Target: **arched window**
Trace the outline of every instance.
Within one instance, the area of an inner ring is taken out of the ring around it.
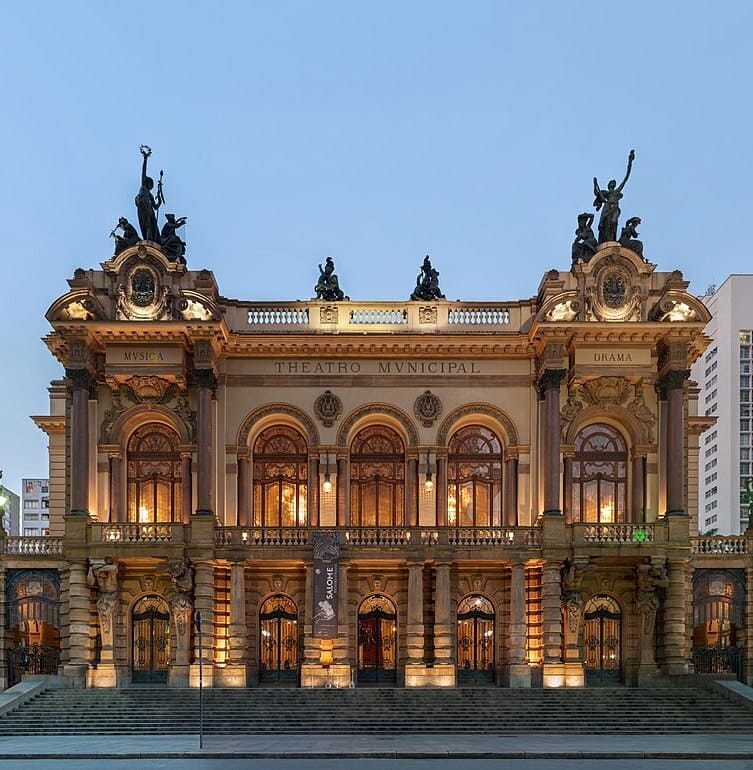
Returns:
[[[127,473],[128,521],[142,523],[169,522],[180,520],[181,479],[181,459],[178,449],[179,437],[170,427],[157,423],[149,423],[138,428],[129,439],[127,450]]]
[[[626,522],[627,451],[624,439],[614,428],[603,424],[594,424],[583,428],[576,437],[571,476],[571,508],[573,521],[596,523]]]
[[[404,524],[405,451],[403,443],[396,431],[383,426],[371,426],[360,431],[354,439],[351,448],[351,523],[355,526],[399,526]]]
[[[253,471],[254,475],[253,490],[253,526],[283,527],[305,526],[307,521],[307,444],[302,435],[295,429],[285,426],[273,426],[262,431],[254,443],[253,456]]]
[[[487,428],[477,425],[472,425],[460,429],[451,438],[448,449],[448,523],[452,526],[490,526],[501,521],[501,485],[502,451],[501,444],[497,436]]]

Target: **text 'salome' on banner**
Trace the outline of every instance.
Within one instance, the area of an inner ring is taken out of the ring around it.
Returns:
[[[338,575],[339,541],[337,532],[318,532],[313,535],[313,637],[323,639],[336,639],[338,630]]]

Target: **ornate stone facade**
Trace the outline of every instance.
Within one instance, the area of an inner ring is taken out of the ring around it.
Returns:
[[[178,686],[195,684],[200,651],[192,627],[199,612],[205,626],[204,681],[217,686],[391,683],[408,686],[577,686],[612,679],[636,684],[663,674],[685,673],[697,649],[740,644],[745,631],[741,612],[735,639],[721,626],[714,637],[695,638],[687,599],[697,588],[699,605],[716,583],[704,577],[729,547],[727,569],[742,571],[729,596],[751,582],[746,540],[696,540],[697,501],[688,491],[697,475],[698,436],[712,421],[697,415],[697,397],[686,371],[704,349],[707,312],[677,273],[663,273],[618,242],[600,243],[589,260],[546,273],[533,300],[478,304],[445,301],[392,303],[250,302],[223,299],[211,273],[168,260],[152,242],[125,247],[99,271],[80,271],[46,315],[53,329],[45,340],[67,376],[52,386],[52,417],[34,418],[50,434],[51,536],[32,542],[3,538],[0,576],[16,587],[24,570],[50,572],[60,584],[57,648],[60,671],[94,687],[148,680]],[[322,589],[312,549],[322,531],[332,535],[326,583]],[[5,684],[15,676],[7,666],[0,673]],[[313,633],[325,619],[330,636]]]

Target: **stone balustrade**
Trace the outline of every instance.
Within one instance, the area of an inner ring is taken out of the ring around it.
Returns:
[[[109,524],[95,524],[92,540],[107,543],[166,543],[183,540],[176,535],[179,530],[182,534],[183,524],[169,523],[143,524],[139,523],[111,523]],[[100,530],[98,538],[96,529]]]
[[[653,543],[657,540],[656,524],[609,524],[601,523],[599,524],[573,524],[574,534],[574,542],[596,543],[603,544],[630,544]]]
[[[274,333],[288,331],[356,331],[360,333],[411,332],[443,331],[461,334],[472,334],[482,332],[517,332],[535,311],[530,302],[516,302],[500,304],[440,301],[373,302],[365,303],[346,301],[330,303],[315,300],[307,301],[268,303],[239,303],[228,307],[226,317],[232,329]]]
[[[448,529],[448,545],[455,546],[520,546],[535,547],[539,545],[541,531],[538,527],[528,528],[520,527],[498,528],[467,528],[460,527]]]
[[[741,554],[748,554],[747,538],[744,536],[701,536],[691,538],[691,553],[696,554],[725,556]]]
[[[50,536],[7,536],[4,541],[3,554],[9,556],[34,556],[45,557],[63,555],[63,538]]]

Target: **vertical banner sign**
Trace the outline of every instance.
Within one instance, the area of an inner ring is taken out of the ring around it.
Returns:
[[[313,631],[313,638],[328,639],[336,639],[338,632],[338,570],[339,544],[337,532],[315,532],[312,537],[313,547],[313,611],[312,615]]]

